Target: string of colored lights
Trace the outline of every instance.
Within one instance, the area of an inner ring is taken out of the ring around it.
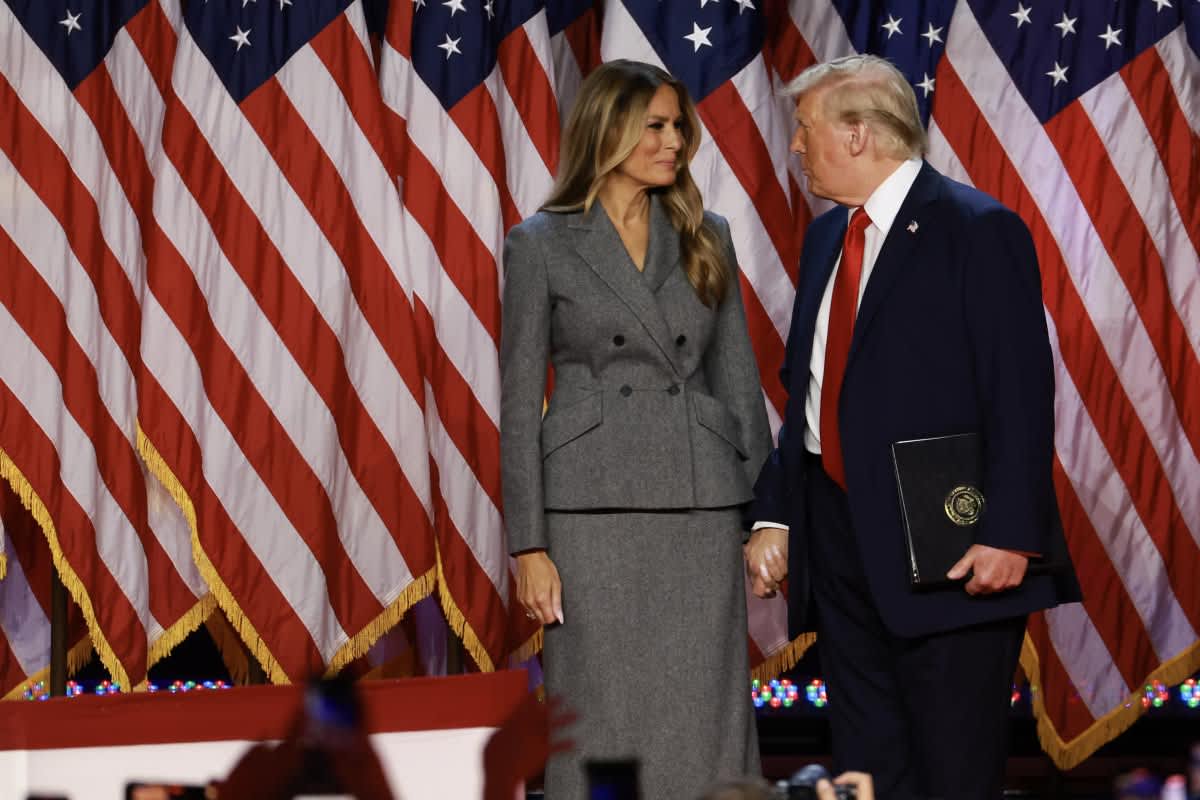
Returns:
[[[802,685],[787,679],[777,679],[766,682],[756,679],[751,682],[751,699],[756,708],[791,708],[802,701],[820,710],[830,703],[825,682],[818,677]],[[172,694],[196,691],[228,689],[232,687],[223,680],[201,682],[176,680],[161,686],[155,683],[148,684],[147,692]],[[1158,709],[1172,704],[1172,689],[1158,680],[1145,685],[1139,699],[1144,709]],[[101,696],[120,694],[121,686],[107,680],[99,682],[89,693],[81,683],[72,680],[67,682],[66,697],[71,698],[86,694]],[[1193,677],[1178,685],[1176,695],[1180,705],[1193,710],[1200,709],[1200,682]],[[44,681],[38,681],[25,688],[22,696],[25,700],[44,701],[51,697]],[[1015,707],[1038,688],[1013,686],[1011,705]]]

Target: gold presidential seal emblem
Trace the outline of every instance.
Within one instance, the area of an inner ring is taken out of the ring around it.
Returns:
[[[970,485],[963,485],[954,487],[946,497],[944,505],[945,512],[951,521],[960,526],[968,526],[977,522],[982,512],[984,504],[984,497],[978,489]]]

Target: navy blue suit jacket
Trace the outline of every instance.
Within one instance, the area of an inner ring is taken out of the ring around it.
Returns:
[[[975,431],[983,435],[985,454],[984,492],[989,503],[976,542],[1068,560],[1053,488],[1053,370],[1035,251],[1029,231],[1017,215],[983,193],[945,177],[925,163],[910,190],[882,246],[862,298],[838,405],[850,511],[858,547],[872,596],[886,626],[897,636],[918,636],[1017,615],[1080,599],[1074,571],[1028,577],[1018,589],[985,597],[971,597],[961,588],[915,592],[910,586],[890,446],[895,441]],[[847,210],[840,206],[814,220],[805,236],[798,287],[781,379],[790,396],[778,445],[759,475],[749,517],[790,524],[789,569],[789,615],[793,634],[811,628],[808,612],[808,570],[822,569],[807,560],[808,515],[805,508],[804,410],[817,310],[840,252],[847,221]]]

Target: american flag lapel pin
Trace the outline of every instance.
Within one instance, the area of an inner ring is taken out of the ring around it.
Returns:
[[[912,220],[907,227],[908,232],[915,234],[919,228],[917,221]]]

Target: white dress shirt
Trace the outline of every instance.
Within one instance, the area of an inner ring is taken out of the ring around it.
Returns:
[[[860,303],[880,250],[910,189],[923,165],[922,159],[911,159],[902,163],[876,189],[863,204],[871,220],[865,231],[863,262],[856,308]],[[818,311],[809,366],[810,370],[808,389],[805,399],[805,415],[806,425],[803,433],[805,448],[812,453],[821,454],[820,431],[821,393],[826,345],[833,288],[841,260],[841,254],[827,282]],[[754,525],[755,530],[764,527],[786,528],[780,523],[761,521]],[[860,209],[853,208],[848,211],[847,221]]]

